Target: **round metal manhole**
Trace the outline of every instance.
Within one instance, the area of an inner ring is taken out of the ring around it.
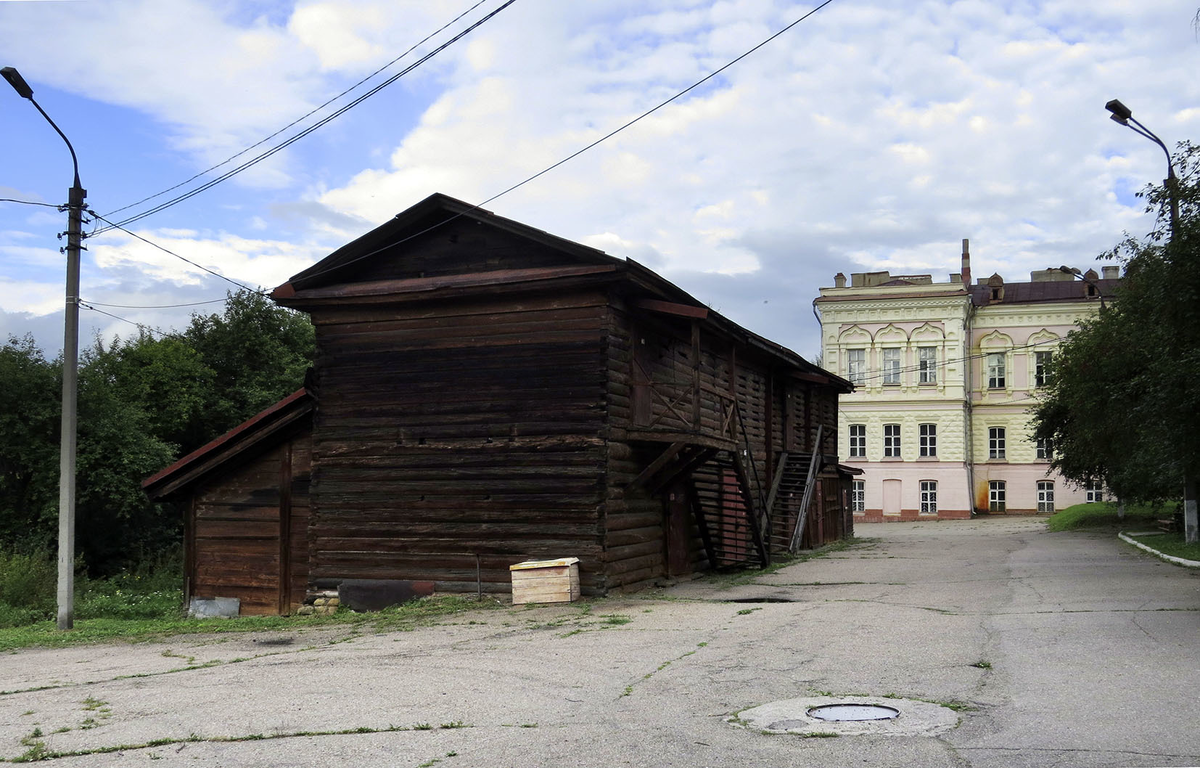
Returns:
[[[847,722],[886,720],[897,718],[900,714],[899,710],[891,707],[879,705],[849,704],[833,704],[810,708],[807,713],[811,717],[824,721]]]

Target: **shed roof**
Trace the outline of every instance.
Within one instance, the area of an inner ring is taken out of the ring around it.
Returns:
[[[285,428],[310,418],[314,407],[314,399],[307,389],[301,388],[220,436],[190,453],[143,481],[142,487],[153,500],[163,499],[207,475],[224,467],[253,447],[260,447],[272,436],[285,434]]]

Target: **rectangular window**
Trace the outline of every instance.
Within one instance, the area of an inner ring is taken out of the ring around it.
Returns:
[[[989,512],[1004,512],[1006,509],[1006,486],[1005,481],[989,481]]]
[[[852,483],[852,489],[851,504],[852,512],[859,513],[865,512],[865,481],[861,480],[854,480]]]
[[[865,458],[866,454],[866,429],[865,425],[858,424],[849,426],[849,457],[854,458]]]
[[[1048,351],[1039,351],[1035,353],[1035,371],[1034,382],[1036,387],[1042,387],[1050,384],[1050,365],[1052,358],[1052,352]]]
[[[1006,362],[1004,353],[989,353],[987,357],[988,381],[988,387],[992,389],[1002,389],[1006,387]]]
[[[1050,481],[1039,481],[1037,484],[1037,508],[1039,513],[1051,514],[1055,511],[1054,506],[1054,483]]]
[[[865,383],[866,377],[866,349],[847,349],[848,373],[848,379],[852,384],[861,385]]]
[[[883,428],[884,430],[884,457],[900,457],[901,453],[901,433],[899,424],[885,424]]]
[[[918,347],[918,360],[919,384],[937,384],[936,361],[936,347]]]
[[[1085,503],[1099,503],[1104,501],[1104,492],[1102,483],[1098,482],[1087,482],[1085,485]]]
[[[882,350],[883,372],[883,384],[888,385],[899,385],[901,382],[900,378],[901,362],[901,350],[898,348],[885,348]]]
[[[921,499],[920,514],[929,515],[937,515],[937,485],[936,481],[920,481]]]
[[[922,457],[935,457],[937,454],[937,443],[936,424],[921,424],[919,427],[919,455]]]
[[[1052,445],[1050,440],[1046,438],[1037,438],[1036,443],[1036,458],[1040,460],[1051,460],[1052,456]]]
[[[1005,458],[1006,452],[1006,433],[1005,428],[999,427],[991,427],[989,430],[989,459],[997,460]]]

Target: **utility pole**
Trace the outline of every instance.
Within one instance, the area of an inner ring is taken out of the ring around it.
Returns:
[[[1110,119],[1153,141],[1164,151],[1167,161],[1168,174],[1164,182],[1168,195],[1170,228],[1170,239],[1167,245],[1172,245],[1179,226],[1178,180],[1173,167],[1173,160],[1165,144],[1151,131],[1133,117],[1131,110],[1115,98],[1105,105],[1110,114]],[[1195,468],[1184,464],[1184,537],[1186,543],[1193,544],[1200,541],[1200,518],[1197,501],[1198,490]]]
[[[80,255],[82,248],[82,220],[86,194],[80,183],[76,153],[66,136],[33,98],[33,91],[14,67],[4,67],[0,72],[20,96],[30,101],[63,139],[70,151],[74,168],[74,181],[68,192],[68,222],[66,254],[67,258],[62,387],[62,409],[60,443],[60,471],[57,604],[57,626],[59,630],[73,629],[74,599],[74,570],[76,490],[78,335]]]

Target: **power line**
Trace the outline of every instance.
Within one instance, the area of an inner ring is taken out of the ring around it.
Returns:
[[[105,307],[127,309],[158,309],[177,308],[197,306],[219,303],[223,303],[228,301],[228,297],[223,298],[197,302],[157,305],[134,305],[114,304],[98,302],[89,302],[90,305]]]
[[[154,327],[125,318],[97,308],[81,300],[77,300],[78,305],[82,308],[128,323],[137,327],[141,330],[151,334],[156,333],[164,337],[170,335],[166,332]]]
[[[116,213],[135,207],[186,185],[228,163],[281,134],[305,120],[362,85],[413,52],[417,48],[448,28],[487,1],[478,0],[475,4],[409,48],[403,53],[349,87],[285,126],[221,162],[210,167],[175,185],[130,204],[114,210],[105,215],[111,216]]]
[[[241,282],[234,280],[178,254],[150,240],[127,229],[123,226],[116,224],[101,216],[92,212],[94,217],[110,224],[109,229],[117,229],[145,243],[208,273],[243,289],[254,293],[265,294],[261,290],[253,288]]]
[[[42,202],[23,200],[8,198],[0,198],[0,202],[14,203],[38,206],[49,207],[61,210],[63,206],[56,204],[51,204]]]
[[[385,88],[423,64],[485,23],[517,0],[507,0],[503,4],[400,71],[324,118],[270,149],[196,188],[147,210],[94,232],[92,236],[98,235],[162,211],[188,199],[240,173],[270,157],[327,124]]]
[[[459,213],[418,232],[327,269],[306,275],[306,279],[345,267],[418,237],[474,211],[527,184],[566,163],[616,135],[702,85],[790,30],[834,1],[826,0],[819,5],[704,77],[643,113],[598,139],[525,179]]]

